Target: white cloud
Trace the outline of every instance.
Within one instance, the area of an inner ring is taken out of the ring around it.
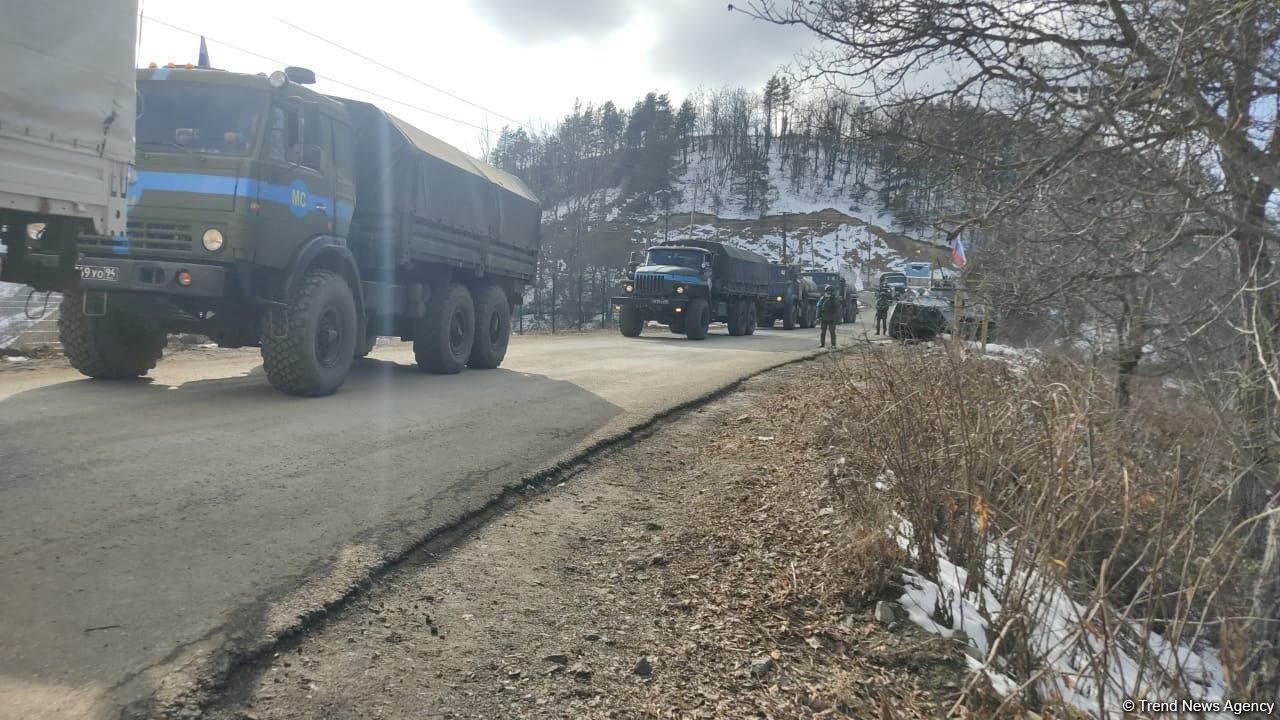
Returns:
[[[216,6],[172,0],[146,0],[145,15],[207,36],[213,65],[227,70],[257,73],[278,69],[277,62],[310,67],[320,75],[495,131],[510,121],[452,98],[351,55],[280,22],[287,21],[507,117],[533,125],[553,122],[578,98],[596,104],[611,100],[625,107],[651,89],[669,93],[678,100],[699,86],[742,84],[755,88],[804,43],[804,35],[728,13],[720,0],[636,0],[628,2],[489,0],[411,4],[389,0],[366,0],[356,3],[327,0],[225,0]],[[478,152],[483,131],[322,80],[317,90],[369,100],[471,153]],[[199,39],[155,22],[143,22],[139,63],[195,62]],[[267,61],[229,46],[272,58]]]

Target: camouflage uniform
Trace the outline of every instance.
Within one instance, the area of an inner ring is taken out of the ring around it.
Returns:
[[[878,295],[876,301],[875,334],[879,335],[883,332],[887,332],[887,317],[888,311],[892,302],[892,297],[890,293],[882,290]]]
[[[831,339],[831,347],[836,348],[835,329],[841,318],[842,307],[840,301],[836,296],[833,288],[828,287],[818,302],[817,311],[821,322],[820,331],[820,346],[825,348],[828,332]]]

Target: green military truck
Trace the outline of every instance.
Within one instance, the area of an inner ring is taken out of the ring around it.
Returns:
[[[171,66],[138,71],[136,174],[129,185],[127,233],[122,236],[96,234],[91,227],[74,236],[47,233],[27,242],[20,267],[5,266],[5,278],[64,293],[60,324],[61,342],[72,365],[89,377],[136,377],[154,368],[170,331],[206,334],[222,347],[259,346],[270,383],[286,394],[327,396],[340,387],[355,357],[369,353],[378,335],[412,340],[417,363],[425,372],[446,373],[499,366],[507,349],[512,309],[533,277],[540,245],[539,201],[519,179],[484,164],[370,104],[322,95],[307,87],[315,75],[301,67],[259,76]],[[12,231],[5,241],[22,243],[27,234]]]
[[[816,306],[822,290],[808,277],[802,274],[800,265],[793,264],[771,263],[771,281],[763,319],[763,326],[771,327],[780,319],[784,330],[815,327],[817,315]]]
[[[622,284],[623,295],[612,298],[613,307],[619,314],[620,332],[627,337],[639,337],[647,320],[666,324],[672,333],[684,334],[690,340],[705,340],[711,321],[725,322],[731,336],[753,335],[762,314],[770,283],[770,265],[767,259],[753,252],[715,241],[686,240],[674,241],[649,248],[643,263],[636,258],[628,278]]]

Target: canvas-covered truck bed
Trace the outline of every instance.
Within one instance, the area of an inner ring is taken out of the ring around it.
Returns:
[[[691,240],[682,240],[671,243],[675,245],[701,248],[711,251],[713,259],[713,274],[722,285],[718,292],[766,297],[771,279],[771,267],[768,259],[752,251],[716,241]]]
[[[429,262],[486,272],[527,282],[534,277],[540,241],[541,210],[537,199],[521,179],[475,160],[447,144],[372,105],[342,98],[353,124],[356,198],[349,244],[365,266],[388,268],[413,262]]]
[[[124,233],[129,166],[134,160],[136,0],[66,0],[54,3],[34,0],[5,0],[0,11],[0,202],[0,224],[21,222],[46,222],[60,217],[91,220],[95,232],[108,236]]]

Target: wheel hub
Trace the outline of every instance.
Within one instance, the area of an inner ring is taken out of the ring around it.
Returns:
[[[321,316],[318,323],[315,336],[316,355],[318,363],[325,367],[334,367],[338,361],[342,337],[340,323],[336,309],[328,308]]]

